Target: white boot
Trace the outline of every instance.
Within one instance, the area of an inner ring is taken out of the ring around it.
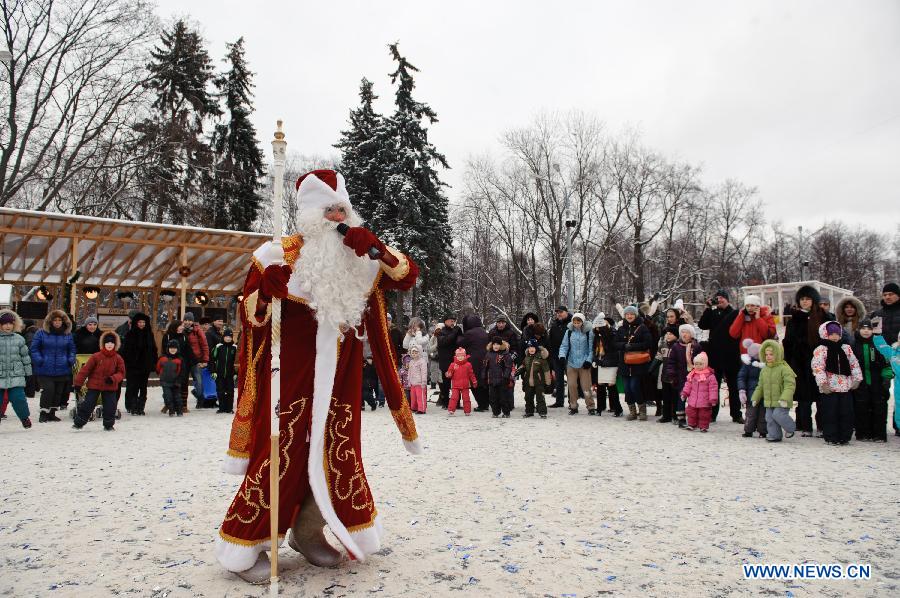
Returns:
[[[305,499],[291,529],[291,534],[288,543],[291,548],[303,555],[310,564],[321,567],[333,567],[339,564],[343,559],[343,554],[332,546],[327,540],[323,532],[325,522],[311,492],[305,497]]]
[[[237,575],[250,584],[261,585],[269,583],[271,575],[271,565],[267,554],[264,550],[258,556],[256,563],[249,569],[237,573]]]

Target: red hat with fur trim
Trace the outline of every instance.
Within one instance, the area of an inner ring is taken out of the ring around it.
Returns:
[[[297,202],[299,209],[316,208],[325,208],[335,205],[343,205],[348,211],[352,209],[344,178],[341,174],[333,170],[321,169],[304,174],[296,181]]]

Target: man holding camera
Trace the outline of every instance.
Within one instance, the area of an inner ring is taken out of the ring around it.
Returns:
[[[740,404],[738,400],[737,375],[740,368],[740,341],[733,338],[728,331],[740,312],[730,305],[728,292],[724,290],[718,290],[713,297],[706,301],[707,306],[700,319],[698,325],[701,329],[709,331],[708,339],[703,345],[709,359],[709,365],[719,377],[725,379],[729,393],[729,407],[732,420],[736,423],[743,423]],[[712,421],[716,420],[719,409],[718,405],[713,408]]]

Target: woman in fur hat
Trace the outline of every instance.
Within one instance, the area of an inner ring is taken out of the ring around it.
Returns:
[[[820,344],[819,328],[826,320],[826,315],[820,306],[821,296],[813,286],[804,285],[795,294],[795,305],[791,307],[790,319],[787,323],[783,345],[785,361],[796,374],[796,388],[794,397],[797,402],[796,413],[796,427],[803,437],[813,437],[813,428],[812,405],[818,403],[819,397],[818,387],[812,372],[811,363],[814,349]],[[817,428],[821,433],[822,427],[817,407],[815,419]]]
[[[853,347],[860,324],[866,315],[866,309],[860,300],[851,296],[842,298],[837,304],[836,311],[836,319],[846,333],[845,337]]]
[[[133,415],[145,415],[145,406],[147,398],[147,387],[149,375],[156,367],[158,352],[149,317],[142,313],[137,313],[132,319],[131,325],[125,336],[121,352],[126,368],[125,404],[129,413]]]
[[[32,364],[42,390],[40,402],[40,411],[39,422],[53,422],[62,421],[56,415],[57,409],[65,409],[72,382],[72,369],[76,359],[76,349],[72,334],[72,324],[67,314],[60,310],[52,310],[45,319],[42,328],[35,334],[30,349]]]

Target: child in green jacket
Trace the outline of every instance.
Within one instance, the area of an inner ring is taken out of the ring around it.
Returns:
[[[544,390],[551,388],[552,376],[548,359],[549,354],[546,348],[538,346],[538,341],[530,338],[526,343],[525,355],[522,364],[517,371],[523,381],[523,386],[525,393],[526,411],[523,417],[533,417],[535,409],[535,399],[537,403],[537,411],[541,418],[546,418],[547,408],[544,397]]]
[[[796,374],[784,360],[784,353],[780,344],[776,341],[771,339],[763,342],[759,351],[765,364],[760,374],[758,383],[750,401],[755,407],[762,401],[766,411],[767,437],[767,442],[781,442],[783,431],[788,439],[794,435],[796,428],[795,423],[792,419],[789,412],[793,402],[793,398],[796,387]]]

